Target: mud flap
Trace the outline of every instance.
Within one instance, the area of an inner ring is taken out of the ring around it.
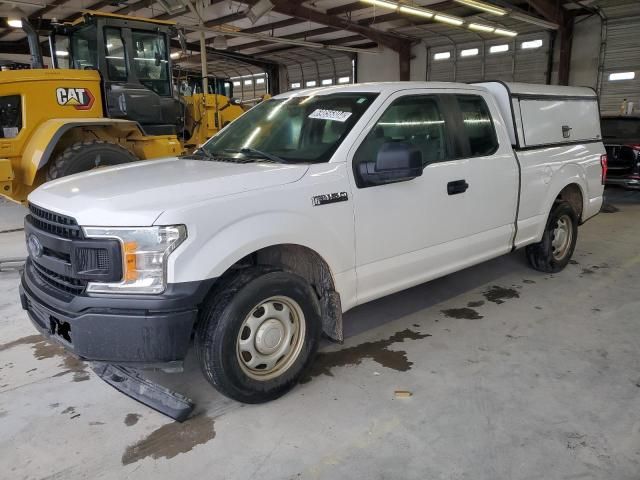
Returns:
[[[117,390],[135,400],[179,422],[183,422],[188,418],[194,407],[193,402],[186,397],[141,376],[137,371],[120,366],[100,363],[91,365],[92,370],[103,380]]]

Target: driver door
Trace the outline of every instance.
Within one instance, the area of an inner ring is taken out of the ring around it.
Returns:
[[[463,128],[454,95],[430,90],[405,90],[390,97],[361,135],[349,156],[353,164],[354,186],[356,268],[359,304],[409,287],[464,267],[467,262],[490,249],[486,241],[470,245],[470,239],[481,227],[468,216],[474,209],[473,203],[484,201],[479,196],[477,169],[470,168],[470,163],[479,159],[465,157],[465,147],[456,132]],[[359,188],[359,163],[373,161],[382,146],[394,142],[408,144],[420,150],[424,167],[422,175],[411,180]],[[494,168],[490,164],[481,168]]]

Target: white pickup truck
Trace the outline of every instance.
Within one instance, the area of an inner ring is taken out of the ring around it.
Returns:
[[[38,330],[84,360],[128,366],[179,369],[192,340],[206,379],[223,394],[243,402],[258,403],[278,397],[294,386],[316,351],[321,334],[341,342],[343,313],[355,306],[524,247],[532,268],[555,273],[567,265],[576,243],[578,225],[600,212],[607,161],[600,131],[597,97],[591,89],[491,82],[474,84],[400,82],[341,86],[289,92],[263,102],[226,127],[191,156],[135,163],[74,175],[45,184],[30,194],[25,227],[29,255],[21,281],[21,301]]]

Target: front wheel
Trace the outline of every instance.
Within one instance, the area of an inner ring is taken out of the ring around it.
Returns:
[[[547,273],[555,273],[561,271],[568,263],[574,251],[577,240],[578,226],[578,218],[576,212],[567,201],[558,201],[554,205],[549,216],[545,230],[541,241],[535,244],[527,246],[526,253],[529,264],[535,269]]]
[[[292,388],[308,365],[317,349],[321,332],[320,306],[314,291],[304,279],[292,273],[251,268],[240,272],[211,297],[204,310],[196,332],[196,348],[199,361],[205,377],[218,391],[236,400],[247,403],[262,403],[279,397]]]

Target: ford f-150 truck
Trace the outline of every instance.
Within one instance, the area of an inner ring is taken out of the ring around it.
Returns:
[[[602,203],[606,158],[600,130],[597,98],[591,89],[491,82],[476,84],[399,82],[340,86],[288,92],[260,104],[219,132],[191,156],[105,168],[62,178],[39,187],[30,195],[25,230],[29,254],[21,280],[21,302],[37,330],[84,360],[137,368],[179,369],[192,341],[205,378],[219,391],[242,402],[257,403],[276,398],[294,386],[314,356],[322,333],[341,342],[343,312],[364,303],[524,247],[531,267],[544,272],[558,272],[566,266],[574,251],[579,225],[598,213]]]

